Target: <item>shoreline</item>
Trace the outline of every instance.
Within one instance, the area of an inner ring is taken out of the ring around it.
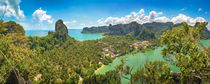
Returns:
[[[97,72],[101,70],[101,69],[105,67],[105,65],[103,63],[101,67],[100,66],[97,70],[96,69],[94,73],[97,74]]]

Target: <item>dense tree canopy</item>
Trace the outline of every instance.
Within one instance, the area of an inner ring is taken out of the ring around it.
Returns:
[[[30,79],[32,83],[57,83],[78,84],[83,79],[83,84],[117,84],[121,83],[121,79],[123,78],[127,80],[132,84],[144,83],[149,83],[153,84],[158,83],[164,84],[173,83],[172,76],[173,72],[171,70],[168,65],[161,61],[149,62],[140,68],[136,72],[132,72],[133,67],[129,66],[126,66],[124,61],[122,59],[122,64],[116,67],[116,69],[108,72],[104,74],[95,74],[94,71],[102,65],[99,63],[106,64],[110,64],[115,57],[107,56],[103,56],[102,53],[107,48],[111,51],[118,56],[124,55],[136,51],[132,44],[140,40],[149,40],[152,44],[150,45],[154,47],[159,45],[159,39],[156,38],[156,29],[147,25],[152,24],[144,24],[149,29],[144,29],[135,32],[131,32],[140,26],[136,23],[132,23],[126,26],[120,25],[116,26],[123,27],[128,27],[120,32],[126,35],[121,35],[105,36],[104,38],[96,40],[78,41],[68,35],[67,29],[63,22],[59,20],[57,24],[55,32],[49,31],[47,36],[43,37],[31,36],[27,37],[23,28],[18,24],[12,21],[6,22],[0,21],[0,83],[5,83],[6,80],[11,69],[15,67],[19,71],[21,76],[25,79]],[[200,42],[200,37],[207,23],[203,23],[197,24],[196,28],[192,27],[183,22],[183,26],[176,26],[178,27],[167,31],[161,35],[161,43],[165,46],[162,53],[166,60],[168,60],[180,69],[181,73],[182,83],[193,83],[188,81],[190,78],[193,82],[193,76],[199,76],[202,80],[209,79],[209,63],[210,61],[209,56],[210,47],[203,46]],[[168,28],[163,28],[163,32]],[[154,22],[153,25],[157,25]],[[166,26],[163,23],[162,26]],[[112,26],[110,24],[110,29]]]
[[[192,77],[193,76],[198,76],[202,78],[202,76],[203,78],[205,73],[209,73],[209,71],[208,71],[210,67],[209,66],[210,61],[209,60],[210,53],[208,52],[210,51],[208,47],[204,47],[200,42],[200,34],[203,29],[208,23],[204,22],[206,23],[200,23],[196,28],[190,27],[187,23],[183,23],[183,26],[176,28],[172,29],[171,31],[169,30],[166,32],[161,36],[162,40],[161,42],[167,47],[163,49],[162,53],[166,59],[170,61],[181,70],[181,75],[182,83],[189,83],[192,82],[188,80],[193,80]],[[176,59],[173,59],[174,58]]]
[[[3,20],[0,20],[0,32],[1,34],[14,33],[19,33],[23,35],[25,35],[25,31],[22,26],[13,21],[4,22]]]

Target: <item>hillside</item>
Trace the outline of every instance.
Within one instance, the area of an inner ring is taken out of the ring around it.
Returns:
[[[83,28],[82,34],[83,33],[102,33],[110,31],[109,30],[108,26],[100,26],[98,27],[92,27],[88,28],[88,27]]]
[[[153,32],[155,36],[159,36],[160,35],[164,32],[168,30],[172,30],[170,29],[175,28],[180,26],[183,24],[173,24],[172,22],[162,23],[155,22],[151,23],[139,24],[136,22],[132,22],[128,24],[121,24],[105,26],[93,27],[89,27],[89,28],[87,27],[83,28],[82,34],[83,33],[105,33],[107,35],[124,35],[134,32],[134,36],[138,36],[142,33],[148,30],[149,29],[148,33],[149,32]],[[210,31],[205,27],[201,33],[201,37],[202,39],[206,39],[210,38]],[[195,23],[197,24],[193,27],[196,27],[198,23]]]

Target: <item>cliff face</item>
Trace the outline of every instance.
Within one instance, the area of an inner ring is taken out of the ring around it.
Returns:
[[[88,28],[88,27],[83,28],[82,33],[104,33],[109,31],[108,26],[100,26],[98,27],[92,27]]]
[[[55,29],[56,33],[58,33],[60,35],[68,35],[68,30],[66,26],[63,22],[62,20],[58,20],[55,25]]]
[[[105,26],[93,27],[87,28],[89,27],[84,28],[82,32],[83,33],[105,33],[109,35],[125,35],[133,32],[134,34],[134,36],[136,36],[140,38],[147,37],[149,33],[150,36],[147,38],[154,38],[155,35],[160,35],[164,32],[168,30],[170,30],[175,27],[178,27],[182,25],[181,23],[179,24],[173,24],[172,22],[162,23],[155,22],[151,23],[139,24],[136,22],[132,22],[128,24],[121,24]],[[201,38],[204,39],[209,39],[210,37],[210,31],[206,30],[208,29],[206,28],[205,27],[201,33]],[[195,23],[197,24],[193,27],[196,27],[198,23]]]
[[[68,36],[68,30],[66,26],[63,22],[62,20],[58,20],[55,25],[55,36],[57,39],[65,41]]]
[[[150,27],[150,28],[153,27],[154,29],[154,31],[163,32],[167,30],[168,29],[172,29],[174,26],[174,24],[170,22],[166,23],[155,23],[157,22],[143,24],[139,24],[136,22],[132,22],[128,24],[121,24],[113,25],[105,26],[93,27],[87,28],[89,27],[83,28],[82,34],[83,33],[105,33],[105,32],[109,35],[125,35],[132,32],[135,32],[135,36],[137,34],[144,29]]]
[[[109,33],[107,34],[112,35],[125,35],[131,32],[136,31],[140,31],[138,30],[142,29],[142,25],[141,25],[136,22],[132,22],[128,24],[121,24],[110,26],[109,27]]]

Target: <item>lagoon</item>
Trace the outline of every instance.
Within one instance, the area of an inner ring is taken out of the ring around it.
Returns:
[[[103,37],[103,35],[99,33],[95,33],[87,34],[81,33],[82,29],[68,29],[68,32],[69,36],[70,36],[76,39],[77,40],[81,41],[88,40],[94,40],[99,39]],[[26,30],[26,36],[37,36],[41,37],[46,36],[48,35],[48,31],[55,31],[53,30]]]
[[[104,66],[95,72],[97,74],[103,74],[107,72],[107,71],[114,70],[117,65],[121,64],[121,59],[124,59],[125,61],[125,65],[130,65],[128,66],[133,67],[132,73],[134,73],[134,72],[145,64],[147,60],[150,61],[165,61],[162,55],[160,54],[162,49],[163,49],[163,47],[159,47],[153,50],[148,50],[144,52],[138,52],[134,54],[129,54],[116,58],[113,62],[109,64]],[[173,65],[168,62],[167,62],[172,70],[175,72],[179,72],[179,69],[177,68]],[[206,46],[210,45],[210,39],[208,40],[202,40],[201,43],[203,43],[204,46]],[[122,84],[128,84],[129,81],[125,79],[123,79],[121,80]]]

